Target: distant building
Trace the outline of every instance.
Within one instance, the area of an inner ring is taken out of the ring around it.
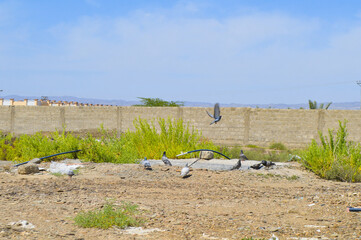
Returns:
[[[35,99],[31,100],[27,99],[16,101],[13,99],[5,99],[1,98],[0,101],[0,106],[76,106],[110,106],[112,105],[95,104],[81,103],[70,101],[72,102],[64,101],[59,101],[44,99],[43,100]]]

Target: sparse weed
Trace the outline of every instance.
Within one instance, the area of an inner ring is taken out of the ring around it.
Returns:
[[[107,229],[113,226],[118,226],[116,227],[124,228],[132,226],[138,226],[144,221],[137,216],[138,212],[138,206],[130,203],[124,202],[119,206],[115,206],[112,202],[107,202],[102,209],[91,211],[78,213],[74,220],[76,225],[85,228],[96,228]]]

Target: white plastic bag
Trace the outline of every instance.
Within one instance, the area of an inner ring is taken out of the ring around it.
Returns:
[[[48,171],[52,173],[54,173],[67,174],[70,170],[74,170],[80,167],[80,165],[75,165],[77,164],[72,165],[68,165],[64,163],[55,162],[51,162],[50,167]]]

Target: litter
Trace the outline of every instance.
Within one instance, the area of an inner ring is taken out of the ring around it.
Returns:
[[[76,164],[68,165],[64,163],[55,162],[51,162],[50,167],[48,170],[49,172],[53,173],[68,174],[69,171],[72,171],[82,166]]]

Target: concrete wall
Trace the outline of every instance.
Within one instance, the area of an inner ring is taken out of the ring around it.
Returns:
[[[281,142],[289,147],[301,147],[307,145],[314,138],[318,139],[318,130],[322,130],[325,134],[329,128],[337,129],[339,120],[348,119],[347,127],[350,140],[361,142],[361,110],[315,110],[293,109],[263,109],[241,108],[221,108],[222,120],[217,124],[209,125],[212,120],[205,111],[213,112],[213,108],[190,107],[170,108],[158,107],[117,107],[113,106],[95,107],[44,106],[0,106],[0,131],[5,132],[11,132],[17,135],[22,134],[30,134],[40,131],[49,131],[60,130],[65,126],[67,131],[96,131],[102,123],[105,129],[116,130],[123,132],[129,129],[134,131],[133,120],[139,117],[149,120],[159,118],[182,118],[192,126],[202,132],[203,136],[219,144],[234,145],[242,145],[253,144],[261,146],[267,146],[273,142]]]

